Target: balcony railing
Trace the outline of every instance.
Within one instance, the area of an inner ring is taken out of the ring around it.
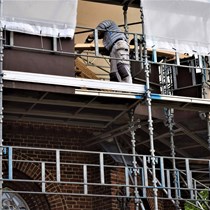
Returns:
[[[51,194],[76,195],[81,196],[122,197],[135,198],[133,191],[136,186],[139,190],[139,194],[140,198],[152,198],[151,188],[153,188],[151,172],[151,156],[143,155],[135,155],[138,165],[137,169],[138,175],[138,184],[137,186],[132,183],[133,171],[132,161],[134,156],[132,154],[73,150],[21,147],[9,147],[4,147],[3,160],[3,167],[4,171],[3,180],[4,183],[11,182],[19,182],[23,186],[29,183],[35,183],[39,186],[39,190],[34,191],[19,189],[13,192],[22,193]],[[205,191],[209,192],[209,182],[210,160],[202,159],[182,158],[162,157],[156,156],[156,172],[157,186],[158,190],[164,192],[158,195],[158,199],[183,200],[194,202],[204,202],[208,207],[209,198],[203,199],[201,195]],[[21,170],[30,178],[21,178],[16,175],[16,170]],[[116,194],[118,188],[125,188],[125,195]],[[113,161],[112,157],[119,160],[118,164]],[[175,161],[176,168],[172,167],[172,161]],[[123,163],[122,159],[126,160],[126,167]]]

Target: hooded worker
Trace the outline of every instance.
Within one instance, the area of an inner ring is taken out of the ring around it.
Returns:
[[[103,42],[104,46],[109,53],[111,59],[110,81],[124,82],[128,83],[132,83],[132,79],[130,71],[129,51],[129,45],[127,41],[127,39],[125,35],[119,28],[116,24],[116,23],[111,20],[103,20],[96,28],[98,31],[98,37],[99,39],[103,39]],[[92,33],[87,36],[86,42],[91,43],[94,39],[94,33]]]

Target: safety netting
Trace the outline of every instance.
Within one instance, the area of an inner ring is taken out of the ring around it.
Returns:
[[[77,13],[78,0],[3,0],[1,3],[1,26],[5,28],[10,31],[14,31],[24,33],[36,35],[55,37],[68,37],[72,38],[74,35],[76,25]]]
[[[191,53],[189,54],[197,53],[203,55],[209,55],[210,51],[210,0],[142,0],[143,12],[144,12],[145,34],[147,46],[160,49],[173,50],[184,53]]]

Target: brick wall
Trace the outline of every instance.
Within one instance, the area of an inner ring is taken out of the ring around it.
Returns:
[[[85,129],[77,127],[72,127],[37,123],[4,121],[3,133],[4,145],[15,146],[49,148],[53,148],[75,150],[88,150],[83,142],[86,139],[92,135],[93,129]],[[69,209],[80,210],[99,209],[94,207],[95,204],[92,197],[82,196],[83,197],[59,195],[43,195],[21,194],[22,196],[28,204],[31,210],[64,210]],[[14,172],[13,170],[14,178],[20,179],[41,180],[41,175],[40,164],[33,163],[33,160],[38,158],[41,162],[42,159],[51,160],[55,157],[55,153],[48,151],[35,151],[25,150],[18,153],[14,153],[13,156],[22,160],[31,160],[31,163],[15,162],[13,164]],[[82,168],[70,166],[61,166],[61,181],[73,181],[77,182],[82,176]],[[4,182],[4,186],[14,190],[35,191],[40,191],[41,185],[33,182],[25,184],[21,182],[11,183],[13,182]],[[79,185],[75,185],[67,186],[66,184],[56,185],[51,183],[46,185],[46,190],[48,191],[70,193],[74,191],[80,193],[83,189],[83,187]],[[62,155],[63,161],[70,159],[75,162],[87,162],[88,159],[92,163],[91,157],[86,154],[74,154],[68,155],[67,153]],[[46,180],[56,180],[55,167],[46,163]],[[7,177],[7,164],[4,164],[4,177]],[[98,199],[100,204],[100,199]]]
[[[84,190],[83,186],[77,183],[83,179],[83,170],[82,166],[70,165],[61,164],[61,180],[64,182],[76,182],[70,185],[65,183],[61,184],[50,183],[46,183],[46,191],[58,193],[54,195],[36,194],[20,194],[29,206],[30,210],[102,210],[119,210],[123,205],[127,204],[127,210],[135,210],[134,199],[116,198],[116,196],[122,193],[120,185],[125,184],[125,174],[124,169],[117,165],[109,155],[105,157],[105,165],[114,165],[114,167],[106,167],[104,172],[105,174],[105,182],[119,185],[118,187],[112,186],[105,187],[100,185],[100,168],[92,166],[87,168],[88,182],[97,183],[95,186],[88,186],[88,192],[91,196],[72,196],[59,193],[80,193]],[[91,137],[93,132],[100,131],[95,129],[70,126],[39,123],[4,121],[3,130],[4,145],[13,146],[33,147],[57,149],[80,150],[91,150],[86,147],[85,140]],[[55,160],[55,151],[42,150],[25,150],[20,150],[18,153],[14,152],[13,157],[23,160],[22,162],[13,162],[14,174],[14,178],[19,179],[26,179],[31,181],[26,184],[22,182],[4,182],[4,186],[14,190],[33,191],[41,191],[41,183],[32,182],[35,180],[41,180],[41,165],[33,160],[50,161]],[[94,154],[62,152],[61,162],[66,162],[99,164],[98,155]],[[46,172],[46,181],[56,181],[56,166],[45,162]],[[154,209],[154,203],[153,199],[143,199],[146,210]],[[169,202],[165,202],[159,201],[159,210],[166,209],[170,206],[170,209],[174,209]],[[8,177],[8,166],[5,162],[3,165],[4,171],[4,177]],[[152,189],[147,191],[147,195],[153,197]],[[31,160],[31,163],[24,163],[25,160]],[[99,148],[94,147],[95,151],[100,151]],[[131,189],[131,195],[133,195],[133,189]],[[103,196],[94,196],[96,194],[99,194]],[[109,198],[110,194],[114,195]]]

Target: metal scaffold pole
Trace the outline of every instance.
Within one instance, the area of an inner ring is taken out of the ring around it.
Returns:
[[[207,113],[207,123],[208,137],[208,145],[210,151],[210,113]]]
[[[173,175],[175,191],[175,195],[176,199],[175,202],[175,206],[177,210],[181,210],[180,205],[178,198],[179,198],[179,194],[178,173],[176,166],[176,162],[175,157],[176,153],[175,152],[174,135],[174,111],[171,107],[171,109],[167,109],[165,110],[166,114],[167,121],[167,125],[169,129],[170,135],[171,154],[172,158],[173,171]]]
[[[175,126],[174,117],[174,109],[172,108],[164,108],[166,120],[166,126],[168,127],[170,136],[171,155],[172,159],[173,175],[174,188],[175,194],[175,199],[176,197],[174,204],[176,208],[176,210],[181,210],[180,205],[178,198],[180,197],[179,194],[179,188],[178,171],[176,167],[176,162],[175,155],[176,157],[174,138],[174,124]],[[176,69],[167,68],[167,66],[163,68],[163,72],[164,71],[161,76],[162,86],[162,94],[171,95],[173,95],[173,90],[176,85],[175,83],[174,85],[173,74]],[[179,57],[177,51],[176,53],[176,64],[179,65],[180,65]]]
[[[140,198],[138,188],[138,169],[136,157],[136,148],[135,131],[136,129],[134,123],[134,112],[133,108],[130,112],[130,125],[131,139],[132,149],[133,161],[132,159],[133,167],[133,178],[134,184],[135,188],[134,186],[135,203],[135,210],[139,210]]]
[[[128,27],[127,16],[128,6],[128,2],[124,4],[123,8],[124,22],[124,27],[126,34],[128,31]],[[127,34],[126,35],[127,37]]]
[[[149,78],[150,76],[149,64],[148,61],[146,43],[145,38],[144,19],[143,9],[142,5],[142,1],[140,0],[140,9],[142,24],[142,38],[143,56],[143,62],[145,75],[146,85],[146,99],[148,114],[148,124],[150,143],[151,160],[152,168],[152,178],[153,186],[154,204],[154,210],[158,210],[158,191],[157,187],[156,168],[156,162],[154,145],[153,128],[152,112],[151,101],[151,94]]]
[[[0,21],[0,209],[3,209],[2,203],[3,187],[3,180],[2,182],[3,176],[2,164],[3,146],[3,131],[2,133],[3,127],[3,70],[2,72],[3,68],[3,27]],[[0,0],[0,17],[2,21],[3,4],[3,0]]]

